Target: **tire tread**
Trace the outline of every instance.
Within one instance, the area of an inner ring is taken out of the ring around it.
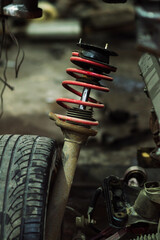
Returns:
[[[0,135],[0,182],[2,183],[0,187],[0,240],[43,240],[45,227],[46,204],[48,195],[48,189],[51,171],[55,165],[56,157],[56,150],[57,146],[55,141],[46,137],[42,137],[29,135]]]

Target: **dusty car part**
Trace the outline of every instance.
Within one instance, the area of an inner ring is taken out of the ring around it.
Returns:
[[[159,188],[159,182],[147,182],[145,185],[144,189],[141,190],[133,206],[129,208],[128,209],[128,225],[132,225],[136,223],[140,223],[141,222],[149,224],[152,226],[157,226],[158,224],[160,211],[159,196],[160,193]]]
[[[160,183],[156,182],[147,182],[145,185],[144,189],[140,192],[138,197],[135,202],[134,207],[135,210],[141,217],[150,221],[154,221],[158,223],[160,214]]]
[[[48,225],[47,232],[46,230],[48,240],[56,239],[57,239],[65,209],[74,175],[81,146],[81,144],[87,140],[89,136],[94,136],[97,132],[90,127],[93,126],[98,125],[98,122],[93,119],[92,114],[92,108],[104,108],[103,104],[94,99],[89,96],[91,89],[100,90],[108,93],[109,89],[100,85],[99,81],[102,79],[107,80],[111,80],[113,79],[106,74],[116,71],[115,67],[109,65],[109,60],[110,56],[116,56],[117,54],[106,49],[82,43],[81,40],[78,45],[83,49],[80,51],[76,51],[72,53],[71,61],[83,69],[71,68],[67,69],[67,72],[72,76],[76,78],[76,81],[63,81],[63,86],[70,91],[81,97],[81,100],[62,98],[57,99],[57,103],[67,109],[67,116],[50,113],[50,118],[56,121],[56,124],[61,128],[65,138],[62,153],[62,164],[59,170],[56,182],[53,190],[47,218]],[[83,91],[82,93],[69,86],[72,85],[82,87]],[[67,103],[78,105],[78,107],[70,107]],[[56,223],[52,224],[53,217],[57,219]]]
[[[158,147],[160,144],[159,134],[160,122],[160,112],[159,108],[160,94],[160,64],[158,58],[155,57],[155,56],[148,54],[144,54],[141,58],[139,62],[139,66],[141,71],[142,76],[146,85],[147,90],[150,98],[153,105],[154,109],[151,113],[152,114],[150,123],[152,132],[153,133],[153,137]]]
[[[104,180],[103,188],[104,190],[104,195],[107,208],[109,222],[111,226],[113,226],[117,228],[128,227],[134,224],[141,223],[158,224],[160,213],[160,182],[149,182],[145,183],[144,187],[142,190],[139,188],[131,187],[127,185],[120,179],[114,176],[110,176]]]
[[[63,107],[67,109],[67,116],[63,116],[58,114],[56,114],[59,119],[82,125],[83,126],[95,126],[99,123],[92,118],[93,108],[102,108],[105,106],[96,100],[90,97],[89,97],[91,89],[99,91],[108,92],[109,90],[108,88],[101,85],[100,82],[101,79],[111,81],[114,79],[107,75],[111,72],[115,72],[116,68],[110,65],[109,64],[109,60],[110,56],[118,56],[115,52],[108,51],[107,49],[100,48],[95,46],[89,45],[83,43],[79,43],[78,46],[82,48],[82,51],[76,51],[72,53],[72,57],[70,59],[73,63],[82,68],[83,69],[69,68],[66,70],[68,74],[77,79],[74,81],[63,81],[62,85],[68,90],[77,95],[81,97],[81,100],[62,98],[57,99],[57,103]],[[81,93],[70,86],[78,86],[83,88],[83,92]],[[68,103],[76,105],[79,105],[79,107],[69,107]]]
[[[160,98],[159,89],[160,83],[159,78],[160,80],[160,64],[158,58],[150,54],[147,54],[147,53],[143,55],[142,56],[139,61],[139,65],[141,73],[147,89],[148,93],[153,105],[153,106],[159,121],[160,117],[159,102]]]
[[[125,226],[128,218],[125,201],[125,194],[123,188],[124,183],[119,178],[112,176],[108,177],[104,180],[103,188],[104,192],[104,196],[106,203],[108,216],[109,224],[117,228],[121,228]]]
[[[50,202],[47,217],[47,223],[46,236],[48,240],[57,239],[59,234],[60,228],[68,198],[70,190],[72,184],[75,171],[80,150],[82,144],[87,140],[88,136],[94,136],[96,133],[96,131],[81,126],[77,126],[63,121],[59,119],[56,115],[50,113],[50,118],[54,119],[57,125],[61,128],[64,135],[64,143],[62,151],[62,163],[57,174],[56,181],[51,192]],[[57,221],[53,224],[53,218]]]
[[[57,156],[56,152],[57,150],[57,145],[54,140],[44,137],[24,135],[25,136],[15,135],[4,135],[0,137],[0,189],[0,240],[11,239],[24,239],[28,240],[35,239],[43,239],[45,232],[45,221],[47,210],[47,206],[49,191],[49,187],[51,179],[51,174],[55,175]]]
[[[143,235],[145,233],[153,232],[158,224],[159,208],[160,207],[159,203],[157,206],[157,201],[159,201],[159,187],[159,183],[146,183],[145,188],[149,195],[149,199],[143,199],[140,195],[143,188],[132,186],[128,186],[124,180],[114,176],[106,177],[103,184],[103,192],[102,196],[104,196],[104,200],[106,204],[107,214],[109,222],[110,227],[109,227],[102,231],[97,234],[92,240],[104,239],[104,238],[108,240],[113,239],[120,239],[125,235],[126,235],[125,239],[129,239],[128,236],[134,236],[140,233]],[[146,208],[149,213],[152,213],[152,210],[148,203],[148,201],[151,203],[154,198],[155,209],[156,207],[158,212],[154,212],[152,216],[153,219],[151,220],[146,217],[146,215],[140,215],[135,205],[140,198],[142,200],[140,208],[142,209]],[[156,186],[155,191],[150,187]],[[148,224],[150,225],[151,229],[148,228]]]
[[[160,4],[158,0],[148,0],[146,1],[136,1],[137,3],[136,11],[137,29],[137,44],[139,49],[145,51],[145,52],[149,52],[160,56],[160,44],[158,38],[159,40],[160,34],[160,12],[159,10]]]
[[[154,107],[151,112],[150,122],[150,126],[152,134],[153,134],[153,138],[157,146],[157,149],[151,152],[151,156],[156,167],[160,167],[160,157],[159,153],[160,141],[160,112],[159,108],[160,94],[160,63],[158,59],[154,56],[150,54],[144,54],[141,58],[139,62],[139,66],[141,71],[142,76],[146,85],[147,91],[152,103],[153,107]]]
[[[39,7],[38,9],[38,0],[14,0],[10,1],[6,0],[5,1],[1,0],[0,3],[0,15],[10,16],[14,17],[23,18],[38,18],[42,16],[42,11]]]
[[[145,170],[144,169],[144,168],[137,166],[133,166],[129,168],[128,168],[124,174],[123,181],[127,183],[127,185],[131,186],[142,187],[147,180],[147,174]]]

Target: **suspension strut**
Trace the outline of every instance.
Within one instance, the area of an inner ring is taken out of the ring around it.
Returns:
[[[57,115],[58,118],[62,120],[69,121],[73,123],[90,126],[98,125],[98,122],[92,118],[92,108],[103,108],[104,104],[101,103],[94,99],[89,97],[91,89],[106,92],[110,91],[108,88],[101,85],[100,82],[101,79],[111,81],[114,79],[107,75],[111,72],[115,72],[116,68],[109,65],[109,56],[117,56],[116,52],[112,52],[102,48],[82,43],[78,43],[77,45],[83,49],[80,51],[73,51],[70,60],[75,64],[83,69],[71,68],[67,68],[66,72],[77,80],[73,81],[74,80],[67,80],[62,83],[63,87],[82,98],[79,100],[72,99],[62,98],[57,99],[57,103],[63,107],[67,109],[67,116]],[[83,88],[83,92],[80,92],[70,86],[78,86]],[[73,104],[79,107],[71,107],[67,104],[69,103]],[[86,107],[90,107],[89,111]]]
[[[67,110],[67,114],[63,115],[51,113],[49,115],[51,119],[55,121],[57,125],[61,128],[64,135],[64,143],[62,151],[62,163],[57,174],[56,181],[52,190],[51,189],[51,194],[47,219],[46,240],[56,240],[59,234],[60,228],[68,198],[74,175],[80,150],[81,144],[86,141],[89,136],[94,136],[97,132],[90,127],[98,125],[98,121],[93,118],[93,108],[103,108],[105,105],[90,96],[91,89],[106,92],[110,89],[101,85],[100,80],[112,81],[114,79],[108,75],[111,72],[115,72],[117,69],[109,64],[110,56],[118,56],[115,52],[110,51],[106,48],[102,48],[95,46],[86,44],[81,42],[77,43],[81,50],[72,52],[71,61],[72,63],[81,68],[69,68],[66,70],[68,74],[75,78],[75,80],[67,80],[62,82],[63,87],[80,97],[81,100],[65,98],[58,98],[56,102]],[[76,87],[81,87],[83,88],[82,92],[76,89]],[[57,220],[53,222],[55,218]]]

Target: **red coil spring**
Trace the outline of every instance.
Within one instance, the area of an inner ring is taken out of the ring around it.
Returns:
[[[87,59],[80,56],[79,52],[74,52],[73,51],[72,56],[70,59],[73,63],[85,69],[69,68],[66,71],[68,74],[77,79],[75,80],[67,80],[62,82],[63,87],[82,98],[82,92],[79,91],[72,87],[70,86],[77,86],[89,89],[89,91],[92,89],[107,92],[109,91],[109,88],[102,86],[99,84],[97,84],[101,79],[106,80],[112,81],[114,79],[113,78],[105,74],[105,72],[111,72],[111,71],[115,72],[116,68],[107,64],[98,62],[93,59]],[[66,103],[68,103],[86,107],[95,108],[103,108],[104,104],[101,103],[94,99],[90,97],[88,97],[87,101],[78,100],[74,99],[63,98],[59,98],[56,100],[59,105],[68,110],[73,108]],[[78,117],[66,116],[58,114],[56,114],[58,118],[65,121],[69,121],[76,124],[94,126],[98,125],[98,121],[93,120],[95,119],[90,120],[84,119]],[[93,69],[98,69],[98,71],[93,71]]]

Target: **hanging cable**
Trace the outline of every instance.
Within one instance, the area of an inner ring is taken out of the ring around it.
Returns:
[[[7,75],[8,59],[7,40],[6,28],[7,28],[9,35],[9,36],[17,47],[17,53],[15,61],[15,76],[17,79],[19,71],[24,59],[25,54],[24,53],[24,52],[20,47],[19,43],[17,39],[10,29],[7,20],[4,16],[1,16],[2,26],[2,38],[0,46],[0,60],[2,60],[3,54],[3,49],[4,51],[4,60],[5,64],[3,72],[3,76],[0,76],[0,81],[4,84],[1,91],[0,96],[0,103],[1,107],[0,114],[0,118],[2,117],[4,110],[3,94],[7,86],[10,90],[14,91],[14,87],[10,85],[7,81]],[[1,8],[2,10],[3,8],[3,2]],[[22,52],[22,56],[20,59],[20,55]]]

